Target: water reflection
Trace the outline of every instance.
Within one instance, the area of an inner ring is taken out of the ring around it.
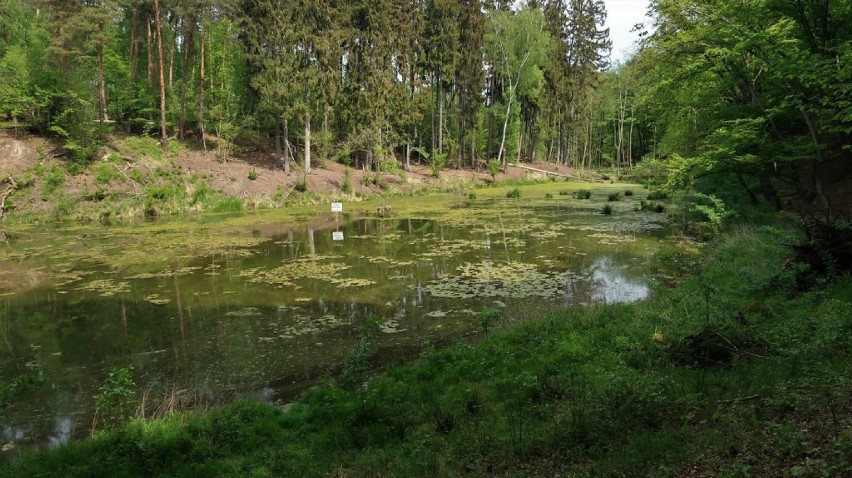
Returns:
[[[21,446],[52,446],[89,433],[94,396],[112,367],[134,366],[134,379],[141,390],[187,390],[209,399],[241,393],[265,400],[285,402],[320,378],[335,375],[358,336],[357,326],[370,316],[386,319],[379,342],[380,354],[387,362],[418,351],[423,342],[448,343],[477,331],[475,313],[487,307],[536,310],[583,303],[637,301],[647,296],[648,258],[661,248],[658,238],[640,235],[622,238],[587,229],[574,229],[561,218],[499,213],[477,224],[447,224],[421,219],[326,221],[324,226],[292,224],[248,227],[234,236],[243,245],[200,254],[184,252],[165,261],[130,267],[107,267],[90,259],[93,249],[127,255],[129,246],[112,245],[106,237],[73,253],[60,268],[86,274],[0,297],[0,333],[4,352],[0,357],[0,378],[4,384],[23,373],[43,374],[47,382],[0,412],[0,441]],[[28,256],[22,263],[49,276],[61,269],[47,257]],[[332,241],[331,229],[344,231],[346,241]]]

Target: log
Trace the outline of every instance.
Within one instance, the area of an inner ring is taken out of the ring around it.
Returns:
[[[585,179],[561,173],[553,172],[527,166],[519,164],[510,164],[509,166],[518,168],[532,171],[544,174],[557,176],[566,178],[579,180],[592,181],[592,180]]]

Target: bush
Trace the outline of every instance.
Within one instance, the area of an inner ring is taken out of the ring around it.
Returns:
[[[248,174],[248,179],[252,181],[255,181],[258,177],[258,175],[255,169],[253,168]]]
[[[306,179],[303,177],[297,181],[294,187],[295,190],[303,193],[308,191]]]
[[[621,198],[620,193],[612,193],[608,195],[608,201],[612,202],[619,201]]]
[[[467,196],[468,196],[468,199],[473,200],[477,199],[477,195],[475,191],[470,191]]]
[[[521,197],[521,193],[519,188],[515,188],[511,190],[506,194],[506,198],[511,198],[516,199]]]
[[[492,159],[487,162],[487,167],[488,171],[492,178],[492,182],[496,181],[496,176],[500,171],[501,166],[499,161]]]
[[[569,195],[569,191],[564,190],[560,190],[558,194],[561,196],[565,196]]]
[[[132,375],[132,368],[116,368],[111,370],[107,379],[98,389],[98,393],[94,396],[96,413],[112,424],[120,423],[131,417],[136,405],[136,387]]]
[[[342,193],[348,194],[352,192],[351,172],[349,167],[347,165],[344,170],[344,178],[340,188]]]
[[[576,191],[575,191],[574,195],[576,199],[590,199],[592,194],[590,190],[581,189]]]
[[[611,206],[607,204],[607,205],[604,206],[601,212],[604,215],[611,215],[613,212],[613,210]]]
[[[627,190],[624,192],[624,196],[626,197],[630,197],[634,195],[634,192],[631,190]]]
[[[546,193],[545,196],[546,199],[552,199],[553,197],[554,196],[550,193]]]
[[[96,165],[92,168],[96,184],[103,185],[107,185],[117,177],[117,171],[113,165],[109,163],[102,163]]]
[[[660,191],[652,191],[648,194],[647,199],[650,200],[666,200],[668,197],[667,193]]]

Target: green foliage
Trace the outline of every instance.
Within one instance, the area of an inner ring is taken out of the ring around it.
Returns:
[[[248,174],[248,179],[252,181],[255,181],[258,177],[258,175],[255,169],[253,167]]]
[[[546,199],[552,199],[553,197],[554,196],[550,193],[546,193],[545,196]]]
[[[125,138],[121,146],[121,151],[129,156],[138,158],[147,157],[159,159],[164,157],[164,152],[159,142],[154,138],[143,136],[130,136]]]
[[[103,384],[99,387],[98,392],[94,397],[95,401],[95,409],[99,416],[109,424],[119,424],[133,416],[137,401],[137,389],[133,377],[133,370],[131,366],[126,368],[115,368],[110,371],[108,377]]]
[[[619,201],[621,200],[621,196],[620,193],[610,193],[608,196],[608,201],[612,202]]]
[[[2,410],[21,398],[25,394],[37,388],[44,383],[44,377],[39,374],[30,374],[17,375],[10,383],[0,386],[0,410]]]
[[[482,328],[485,335],[488,336],[489,328],[499,320],[501,316],[500,312],[494,309],[487,308],[483,310],[476,316],[476,320],[480,327]]]
[[[635,193],[631,190],[627,190],[624,192],[624,196],[627,197],[632,197],[634,194]]]
[[[513,188],[513,189],[507,192],[506,197],[508,198],[512,198],[516,199],[521,197],[521,192],[519,188]]]
[[[40,166],[36,168],[35,175],[41,177],[43,182],[42,191],[42,198],[47,201],[59,188],[65,184],[66,178],[66,172],[57,164],[53,163],[45,168]]]
[[[376,335],[385,321],[372,317],[368,317],[358,328],[359,338],[358,343],[349,351],[343,372],[339,381],[342,387],[352,390],[362,390],[369,376],[369,358],[372,353],[373,344]]]
[[[693,198],[694,203],[691,210],[699,214],[702,220],[697,223],[701,227],[704,234],[717,234],[722,231],[722,226],[725,220],[735,215],[735,212],[727,209],[723,201],[715,196],[698,193],[694,193]]]
[[[295,190],[302,193],[307,192],[308,189],[307,184],[306,177],[303,175],[302,177],[298,179],[294,187]]]
[[[591,191],[583,189],[579,189],[573,193],[575,198],[578,199],[590,199],[592,194]]]
[[[497,174],[500,172],[501,166],[499,161],[491,159],[486,163],[488,171],[491,176],[493,182],[495,182]]]
[[[120,177],[120,176],[113,163],[99,163],[92,167],[94,178],[97,185],[108,185],[114,180]]]
[[[447,155],[434,152],[431,156],[429,163],[430,168],[432,172],[432,177],[439,178],[439,172],[445,168],[446,161]]]
[[[223,196],[219,195],[209,201],[206,210],[213,212],[238,212],[243,210],[244,206],[241,200],[238,198],[230,196]]]
[[[664,200],[668,199],[668,194],[662,191],[652,191],[647,195],[646,199],[650,201],[659,200]]]
[[[601,211],[601,214],[606,215],[611,215],[613,212],[613,208],[609,205],[608,204],[604,206]]]
[[[351,179],[351,170],[347,165],[344,169],[344,176],[343,181],[340,188],[342,193],[347,194],[352,193],[353,189]]]

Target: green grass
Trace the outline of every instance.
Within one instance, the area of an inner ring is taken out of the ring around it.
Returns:
[[[852,471],[852,406],[849,364],[852,359],[852,278],[842,278],[820,292],[797,293],[792,272],[779,268],[787,252],[780,243],[794,239],[778,229],[744,227],[719,239],[700,254],[679,254],[660,258],[661,267],[684,273],[672,290],[659,285],[651,299],[641,303],[576,307],[497,330],[475,345],[462,344],[440,351],[427,348],[416,362],[394,366],[362,388],[324,384],[308,392],[288,412],[269,405],[241,401],[206,413],[182,413],[157,421],[135,420],[117,430],[98,434],[93,439],[26,456],[20,462],[0,470],[0,476],[666,476],[695,474],[694,470],[715,476],[848,476]]]

